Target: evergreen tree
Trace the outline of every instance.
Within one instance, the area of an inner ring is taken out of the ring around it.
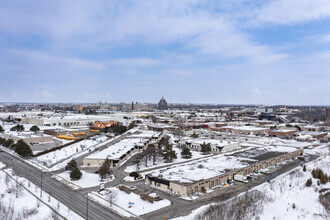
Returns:
[[[306,182],[305,186],[308,187],[310,187],[312,184],[312,179],[310,177]]]
[[[328,176],[322,173],[321,177],[320,178],[320,183],[322,184],[326,184],[328,181]]]
[[[40,130],[38,126],[35,125],[31,127],[30,130],[30,131],[35,132],[36,132]]]
[[[111,174],[112,172],[110,168],[110,166],[111,164],[109,159],[107,158],[106,158],[102,165],[99,169],[99,174],[101,178],[102,179],[106,178],[106,176]]]
[[[303,168],[303,172],[306,172],[306,166],[304,164]]]
[[[0,132],[3,132],[4,130],[2,126],[0,124]]]
[[[74,167],[70,173],[70,176],[71,180],[79,180],[81,178],[82,174],[82,173],[79,169],[78,167]]]
[[[30,147],[24,140],[20,139],[17,143],[13,145],[14,149],[15,152],[23,157],[28,157],[33,155],[33,153]]]
[[[116,134],[116,135],[125,133],[127,131],[127,127],[121,124],[118,123],[111,126],[111,128],[112,132]]]
[[[191,158],[192,156],[192,154],[189,148],[185,147],[182,149],[182,150],[181,154],[182,158]]]
[[[211,151],[211,147],[210,143],[206,144],[205,141],[201,146],[201,152],[204,154],[209,154]]]
[[[75,160],[72,160],[66,165],[65,170],[67,170],[71,171],[75,168],[78,168],[78,166]]]
[[[166,163],[172,162],[173,160],[177,158],[176,152],[172,149],[172,145],[168,145],[168,147],[167,145],[163,151],[163,157]]]

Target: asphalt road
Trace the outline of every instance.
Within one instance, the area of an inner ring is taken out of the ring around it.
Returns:
[[[62,203],[81,216],[86,219],[93,220],[118,220],[123,218],[111,212],[107,209],[90,200],[88,202],[88,219],[87,216],[87,197],[79,192],[75,191],[63,184],[56,180],[51,178],[52,174],[47,172],[42,174],[40,170],[28,164],[17,159],[13,156],[5,152],[0,152],[0,161],[8,166],[13,168],[16,173],[17,174],[24,177],[36,185],[40,187],[41,185],[41,178],[42,180],[42,189],[48,193],[53,197]]]

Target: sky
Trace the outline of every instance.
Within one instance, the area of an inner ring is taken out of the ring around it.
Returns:
[[[125,102],[157,102],[163,95],[169,103],[249,104],[330,105],[330,0],[179,0],[146,0],[132,1],[125,0],[115,1],[109,0],[87,1],[83,0],[13,1],[0,0],[0,102],[90,102],[107,101],[112,103]]]

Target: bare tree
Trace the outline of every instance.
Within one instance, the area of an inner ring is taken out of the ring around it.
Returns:
[[[140,168],[141,163],[141,159],[142,159],[140,154],[139,154],[135,157],[134,162],[136,166],[136,167],[137,172]]]
[[[118,192],[113,190],[114,191],[109,191],[108,195],[107,193],[107,198],[109,202],[110,206],[112,206],[113,202],[115,202],[118,198]]]

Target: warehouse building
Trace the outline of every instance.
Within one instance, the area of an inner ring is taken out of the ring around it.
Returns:
[[[233,180],[235,175],[237,174],[246,176],[250,174],[286,161],[297,159],[297,157],[303,155],[303,149],[295,149],[294,151],[274,154],[275,156],[270,156],[272,154],[268,154],[269,158],[256,161],[251,161],[247,163],[236,161],[236,162],[231,158],[226,158],[229,160],[220,162],[221,165],[213,170],[209,168],[208,170],[203,168],[199,169],[194,167],[195,162],[187,165],[190,169],[185,170],[184,165],[164,170],[155,171],[146,175],[145,178],[145,184],[146,184],[166,190],[184,197],[209,190]],[[200,163],[197,167],[201,167]],[[236,166],[238,162],[240,165]],[[204,159],[204,164],[206,163]]]
[[[15,142],[16,142],[21,139],[25,141],[28,144],[39,144],[53,142],[53,137],[49,135],[41,133],[41,132],[36,133],[34,132],[22,132],[10,131],[6,131],[3,135],[4,138],[7,139],[11,139]]]
[[[114,144],[109,146],[105,149],[92,154],[83,159],[83,165],[89,167],[100,167],[103,163],[107,157],[110,161],[112,167],[118,167],[122,165],[131,155],[135,153],[144,151],[150,143],[151,144],[158,142],[162,137],[162,133],[149,131],[145,131],[139,134],[134,134]]]

